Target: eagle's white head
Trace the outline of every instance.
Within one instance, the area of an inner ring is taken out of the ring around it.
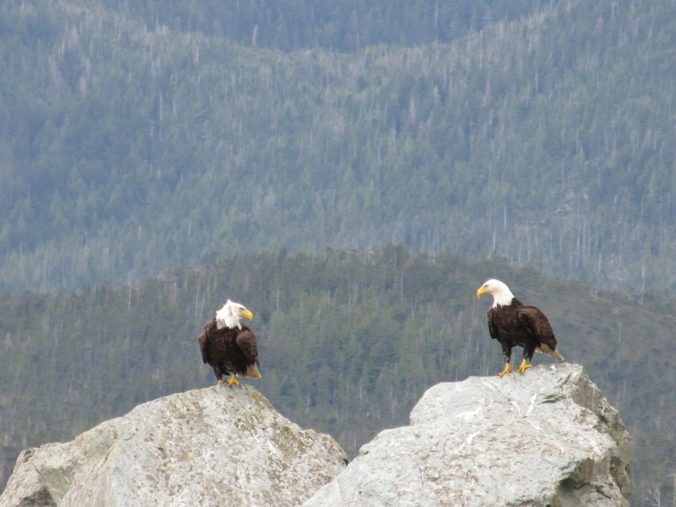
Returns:
[[[228,299],[224,306],[216,312],[216,318],[217,328],[221,329],[225,327],[242,329],[241,328],[240,318],[244,317],[249,320],[253,320],[253,313],[243,305],[232,301]]]
[[[489,279],[477,289],[476,293],[477,299],[486,294],[491,294],[493,297],[493,303],[492,307],[495,307],[499,305],[504,306],[511,304],[512,300],[514,299],[514,295],[505,283],[496,279]]]

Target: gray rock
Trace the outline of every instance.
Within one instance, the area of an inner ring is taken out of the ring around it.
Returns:
[[[503,379],[496,377],[472,377],[462,382],[438,384],[427,391],[412,411],[409,426],[383,431],[361,448],[360,453],[345,470],[303,505],[308,506],[545,506],[558,507],[588,505],[617,507],[627,505],[630,491],[630,438],[617,412],[607,401],[578,364],[537,366],[522,375],[514,373]]]
[[[172,395],[137,406],[125,416],[104,422],[67,443],[54,443],[22,451],[0,500],[0,506],[178,506],[195,505],[288,506],[300,504],[345,467],[345,453],[330,436],[303,429],[281,416],[261,394],[249,385],[238,388],[209,388]]]

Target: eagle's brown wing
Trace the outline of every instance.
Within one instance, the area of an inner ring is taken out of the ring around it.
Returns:
[[[236,341],[237,345],[244,355],[248,364],[256,364],[258,359],[256,337],[248,328],[244,328],[237,334]]]
[[[490,309],[487,314],[487,318],[490,337],[494,339],[498,339],[498,332],[496,327],[493,321],[493,316],[494,310]]]
[[[524,305],[517,310],[519,320],[532,334],[539,342],[548,346],[551,350],[555,350],[556,346],[556,340],[553,329],[544,313],[536,307]]]
[[[201,355],[204,363],[209,363],[209,356],[207,343],[208,335],[211,332],[216,329],[216,324],[215,320],[211,320],[203,326],[203,330],[198,339]]]
[[[202,332],[199,337],[198,339],[202,358],[205,365],[208,361],[207,339],[206,334],[205,332]]]

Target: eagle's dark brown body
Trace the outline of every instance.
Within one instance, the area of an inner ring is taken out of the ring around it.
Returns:
[[[258,358],[256,338],[249,328],[242,325],[241,329],[225,327],[221,329],[216,328],[218,327],[215,319],[206,323],[201,334],[198,339],[203,362],[208,364],[213,368],[217,381],[221,382],[223,374],[233,374],[255,378],[260,378],[260,372],[258,366]]]
[[[522,346],[524,350],[523,356],[526,361],[531,362],[534,351],[538,350],[559,360],[563,360],[559,353],[555,351],[557,342],[552,328],[546,316],[536,307],[522,304],[518,299],[514,298],[509,305],[498,305],[490,308],[488,312],[488,323],[490,336],[501,344],[505,361],[509,362],[511,355],[511,349],[515,346]]]

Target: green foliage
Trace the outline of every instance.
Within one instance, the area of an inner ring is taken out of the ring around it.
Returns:
[[[27,1],[0,5],[0,288],[14,291],[135,280],[180,265],[221,259],[237,253],[286,249],[320,254],[326,246],[364,251],[386,244],[402,244],[417,252],[436,254],[450,248],[478,259],[500,255],[514,263],[613,287],[676,290],[673,252],[676,247],[676,178],[674,163],[673,1],[567,2],[341,2],[239,2],[235,11],[219,9],[217,2]],[[251,29],[258,24],[257,47],[251,46]]]
[[[69,439],[102,420],[123,414],[139,403],[168,393],[213,385],[212,369],[202,364],[196,340],[202,325],[228,296],[247,305],[256,313],[251,326],[258,337],[263,380],[255,384],[282,413],[297,422],[334,435],[351,456],[379,430],[406,423],[410,409],[428,387],[438,382],[460,380],[470,375],[494,375],[502,367],[499,345],[488,337],[485,313],[490,302],[475,300],[474,291],[486,279],[495,275],[504,280],[523,301],[537,304],[550,318],[559,339],[560,350],[569,361],[581,363],[620,412],[634,440],[635,502],[640,506],[651,488],[661,488],[663,498],[669,498],[673,456],[676,451],[673,429],[676,415],[672,401],[675,359],[672,345],[676,303],[655,292],[638,297],[596,290],[584,285],[544,277],[532,271],[511,269],[504,261],[470,263],[448,253],[438,256],[413,255],[401,248],[389,247],[375,253],[359,255],[327,250],[323,256],[276,254],[232,257],[210,268],[182,269],[142,283],[117,286],[106,285],[48,294],[30,292],[0,297],[0,441],[15,449],[48,441]],[[537,355],[536,362],[547,363],[551,359]]]

